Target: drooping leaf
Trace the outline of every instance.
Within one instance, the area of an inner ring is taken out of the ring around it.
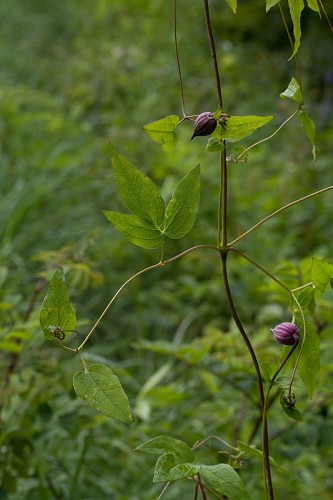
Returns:
[[[299,104],[303,104],[303,97],[300,86],[296,78],[294,77],[293,76],[286,90],[279,95],[283,99],[288,98],[292,100],[293,100]]]
[[[231,466],[227,464],[220,464],[216,465],[201,465],[200,470],[200,475],[203,480],[209,487],[223,495],[226,495],[234,500],[250,500],[250,497],[241,478]]]
[[[222,138],[230,141],[231,142],[235,142],[244,138],[250,135],[254,132],[259,128],[265,125],[273,119],[273,116],[231,116],[227,121],[224,126],[218,125],[215,132],[214,131],[213,136],[219,139]]]
[[[312,260],[312,269],[311,273],[313,282],[316,288],[317,288],[322,292],[324,292],[330,280],[333,275],[333,267],[332,265],[314,258]]]
[[[144,132],[154,141],[158,143],[163,144],[164,149],[172,149],[175,144],[176,140],[176,136],[174,132],[179,122],[179,117],[176,115],[171,115],[161,119],[153,122],[143,126]]]
[[[280,403],[283,410],[286,414],[289,417],[297,421],[303,421],[303,418],[301,412],[293,406],[289,404],[287,396],[282,392],[280,396]]]
[[[193,477],[199,472],[200,468],[199,464],[186,463],[182,463],[178,457],[171,453],[167,453],[159,457],[156,463],[154,474],[153,482],[155,483],[171,481],[184,478]]]
[[[56,337],[52,333],[53,328],[50,326],[60,327],[66,336],[72,332],[66,330],[74,330],[76,323],[76,316],[69,301],[68,290],[65,282],[65,278],[63,268],[59,267],[53,276],[49,285],[46,296],[43,302],[40,317],[40,323],[45,337],[50,340],[55,340]]]
[[[221,143],[218,139],[214,137],[210,137],[206,146],[206,151],[210,153],[220,152],[223,151],[224,147],[223,143]]]
[[[319,7],[318,2],[317,0],[307,0],[308,6],[308,7],[314,11],[319,13],[320,16],[320,11]]]
[[[107,416],[121,421],[127,423],[133,423],[133,418],[131,413],[128,399],[117,376],[115,376],[110,368],[101,364],[94,364],[89,367],[88,371],[80,372],[76,373],[73,379],[73,385],[76,394],[90,405],[103,414]]]
[[[275,5],[281,1],[279,0],[266,0],[266,12],[267,12]]]
[[[133,215],[110,211],[103,211],[104,214],[117,230],[127,239],[136,245],[148,249],[154,249],[160,247],[162,243],[163,237],[159,229],[149,222]]]
[[[301,14],[304,7],[304,0],[288,0],[289,9],[293,24],[293,31],[295,40],[294,45],[294,49],[292,54],[289,60],[297,53],[300,43],[301,35],[301,23],[300,25]]]
[[[225,0],[226,2],[229,6],[233,13],[236,14],[237,10],[237,0]]]
[[[158,227],[162,224],[164,218],[165,208],[165,203],[161,196],[158,188],[152,180],[146,176],[133,164],[122,155],[111,145],[111,152],[112,168],[115,178],[119,194],[123,202],[134,214]]]
[[[182,237],[190,231],[195,221],[200,199],[200,166],[196,165],[180,182],[167,207],[165,215],[165,223],[164,232],[169,238],[178,239]]]
[[[315,288],[309,287],[301,291],[298,296],[298,301],[302,309],[308,309],[312,312],[314,310],[316,306],[315,297]]]
[[[263,454],[262,451],[258,449],[253,445],[250,446],[245,443],[241,441],[237,441],[237,445],[242,452],[244,452],[245,456],[247,457],[254,458],[258,458],[261,462]],[[276,469],[285,474],[287,474],[293,476],[289,471],[279,465],[274,458],[270,456],[269,458],[270,462],[270,464],[276,468]]]
[[[319,337],[314,326],[311,322],[307,321],[305,322],[306,330],[305,341],[304,346],[298,367],[298,371],[310,398],[312,399],[318,373],[320,369],[320,342]],[[303,321],[298,321],[297,323],[300,329],[301,335],[299,344],[301,345],[303,340],[304,332]]]
[[[134,449],[149,454],[156,454],[160,455],[169,454],[175,455],[181,461],[177,463],[189,462],[192,463],[194,460],[194,454],[190,447],[184,442],[180,440],[169,437],[170,436],[161,435],[150,440]]]
[[[310,141],[313,147],[312,151],[314,160],[316,159],[315,142],[315,125],[309,114],[305,111],[301,111],[298,116],[300,125],[302,126],[306,135]]]

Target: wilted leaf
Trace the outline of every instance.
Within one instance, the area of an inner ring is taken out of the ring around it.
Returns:
[[[313,147],[312,151],[314,160],[316,159],[315,144],[315,125],[309,114],[305,111],[301,111],[298,116],[300,125],[302,126],[306,135],[310,141]]]
[[[293,31],[295,40],[293,53],[290,59],[297,53],[300,44],[301,34],[301,29],[300,20],[302,11],[304,7],[304,3],[303,0],[288,0],[289,9],[293,24]]]
[[[104,365],[100,364],[94,364],[89,367],[88,371],[84,372],[78,372],[73,379],[73,384],[76,394],[90,405],[103,414],[107,416],[121,421],[127,423],[132,423],[133,421],[127,396],[123,389],[118,377],[114,375],[111,369]]]

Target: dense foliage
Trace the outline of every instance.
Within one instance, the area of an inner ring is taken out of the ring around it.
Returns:
[[[205,151],[205,137],[189,142],[193,131],[190,122],[179,128],[174,149],[164,150],[141,131],[144,125],[179,111],[179,91],[173,43],[171,2],[128,0],[64,1],[18,0],[1,3],[0,102],[0,190],[1,220],[0,275],[1,369],[3,376],[0,449],[1,498],[153,499],[161,492],[161,484],[152,484],[155,457],[132,450],[160,434],[183,440],[190,446],[210,434],[217,434],[236,446],[238,441],[260,445],[256,381],[250,359],[228,312],[223,289],[218,255],[203,250],[138,277],[122,293],[93,334],[83,355],[87,365],[106,364],[121,381],[129,399],[135,423],[129,425],[102,415],[75,396],[72,379],[83,368],[79,357],[44,339],[38,320],[47,285],[59,265],[64,269],[79,332],[87,333],[119,286],[137,271],[158,261],[161,252],[136,248],[113,229],[101,211],[124,211],[110,166],[111,143],[154,181],[167,203],[180,180],[197,164],[201,164],[201,198],[197,221],[183,240],[169,239],[165,248],[166,259],[195,244],[216,242],[216,207],[219,189],[218,166],[214,155]],[[332,37],[322,18],[307,9],[302,13],[302,40],[299,52],[306,105],[316,124],[317,159],[314,163],[310,145],[296,120],[285,126],[274,139],[252,150],[246,163],[231,165],[229,227],[232,239],[282,205],[332,183],[330,149],[333,138],[332,117],[332,71],[329,66]],[[294,74],[289,42],[277,10],[272,8],[267,15],[262,0],[240,1],[236,17],[222,0],[214,0],[211,7],[227,112],[233,115],[274,115],[274,119],[254,134],[255,141],[274,131],[293,112],[293,102],[279,99]],[[330,498],[333,494],[332,463],[333,434],[332,411],[332,289],[320,296],[314,320],[320,335],[321,368],[311,402],[299,376],[296,380],[297,406],[303,416],[302,423],[287,417],[277,400],[270,410],[271,455],[280,466],[272,469],[277,498],[285,496]],[[332,194],[326,193],[286,211],[244,239],[238,246],[294,289],[311,280],[312,257],[332,262]],[[288,299],[279,286],[235,255],[229,257],[233,297],[262,363],[279,363],[281,349],[272,339],[271,328],[277,323],[290,320]],[[201,2],[182,0],[178,22],[187,107],[191,113],[217,109]],[[263,498],[261,457],[244,446],[244,454],[233,462],[252,497]],[[225,458],[225,445],[211,442],[197,450],[200,462],[213,465]],[[190,498],[194,489],[190,481],[176,481],[165,494],[165,499]],[[253,143],[252,137],[243,139],[245,147]]]

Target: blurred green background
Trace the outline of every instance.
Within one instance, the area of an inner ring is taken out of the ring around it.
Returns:
[[[201,207],[194,228],[183,240],[167,242],[167,257],[195,244],[216,242],[216,213],[219,185],[217,156],[205,152],[205,137],[189,142],[193,129],[189,122],[179,128],[176,149],[168,153],[142,133],[142,125],[180,111],[179,89],[173,42],[171,1],[122,0],[5,0],[0,3],[0,235],[0,365],[3,378],[0,449],[0,499],[155,499],[163,486],[152,484],[154,458],[131,451],[148,438],[164,433],[192,444],[213,432],[235,444],[237,438],[249,443],[258,415],[255,376],[247,351],[228,313],[221,280],[219,258],[209,251],[196,252],[169,266],[141,276],[123,292],[92,337],[84,353],[87,362],[105,362],[119,376],[129,396],[136,421],[131,427],[104,417],[75,397],[72,386],[72,375],[82,367],[79,359],[43,338],[38,319],[45,284],[59,264],[64,267],[82,335],[88,331],[118,287],[136,271],[159,260],[159,252],[136,248],[121,237],[103,216],[102,210],[123,210],[110,169],[109,140],[158,184],[167,200],[181,178],[198,162],[202,167]],[[269,213],[294,199],[333,183],[330,147],[333,141],[332,112],[333,92],[332,37],[326,22],[307,8],[302,15],[303,36],[299,54],[306,105],[317,127],[317,162],[312,162],[311,147],[295,119],[272,140],[251,151],[248,162],[230,166],[229,226],[232,239]],[[276,7],[266,15],[263,0],[240,1],[236,17],[222,0],[212,0],[211,7],[222,80],[225,111],[231,114],[275,115],[274,121],[240,144],[246,146],[274,131],[295,109],[293,103],[278,98],[295,73],[289,43]],[[304,412],[304,422],[297,425],[284,414],[277,401],[270,412],[271,455],[293,475],[273,470],[277,498],[333,498],[332,457],[333,441],[332,404],[332,296],[324,296],[316,322],[321,336],[322,366],[314,399],[309,402],[301,382],[297,379],[298,406]],[[332,197],[329,192],[281,214],[239,243],[239,248],[294,287],[307,282],[312,255],[332,261]],[[231,281],[236,304],[262,362],[278,361],[281,349],[271,339],[270,328],[280,321],[291,321],[287,297],[263,275],[233,255],[229,258]],[[215,88],[201,1],[183,0],[179,3],[179,40],[188,115],[216,109]],[[264,498],[261,462],[246,459],[240,473],[254,499]],[[178,481],[168,489],[165,499],[192,498],[190,481]],[[212,464],[225,459],[220,445],[202,449],[203,460]],[[260,430],[252,442],[260,445]]]

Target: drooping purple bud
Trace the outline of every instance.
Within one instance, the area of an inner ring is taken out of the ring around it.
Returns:
[[[217,125],[217,121],[213,118],[212,119],[213,113],[209,112],[202,112],[196,119],[194,125],[194,132],[191,138],[191,141],[194,137],[199,136],[203,136],[210,135],[215,129]]]
[[[299,335],[300,329],[293,323],[288,322],[284,322],[277,325],[272,331],[273,335],[275,339],[279,344],[290,345],[296,345],[299,341]]]

